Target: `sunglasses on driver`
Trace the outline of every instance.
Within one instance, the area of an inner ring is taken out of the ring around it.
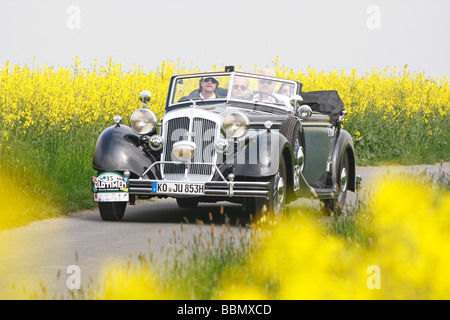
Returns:
[[[206,83],[208,82],[212,82],[213,84],[217,84],[218,82],[216,79],[212,78],[204,78],[202,81]]]

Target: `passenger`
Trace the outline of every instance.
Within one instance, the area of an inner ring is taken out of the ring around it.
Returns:
[[[236,76],[234,79],[231,91],[231,98],[238,99],[244,99],[243,95],[248,91],[249,83],[249,82],[248,78],[240,76]]]
[[[284,96],[291,97],[293,94],[293,89],[294,89],[292,85],[290,84],[285,83],[281,85],[281,86],[277,92],[279,94]]]

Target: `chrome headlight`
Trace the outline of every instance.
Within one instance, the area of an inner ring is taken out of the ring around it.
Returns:
[[[226,116],[223,123],[223,128],[226,134],[231,137],[236,138],[238,138],[244,135],[247,131],[249,125],[249,121],[247,117],[244,115],[240,113],[231,113]]]
[[[181,161],[187,161],[193,157],[196,148],[196,144],[194,142],[188,141],[179,141],[175,143],[174,143],[173,147],[172,152],[175,157]]]
[[[298,116],[302,119],[307,119],[311,117],[312,113],[312,109],[307,105],[302,105],[302,106],[298,108]]]
[[[142,135],[147,134],[151,132],[155,129],[157,121],[156,115],[150,109],[142,108],[137,110],[131,115],[130,119],[130,123],[133,130],[137,133]]]

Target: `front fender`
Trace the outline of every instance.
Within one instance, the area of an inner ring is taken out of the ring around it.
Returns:
[[[106,128],[100,135],[97,141],[93,157],[92,165],[95,170],[100,171],[113,171],[122,172],[126,170],[139,177],[155,160],[151,155],[147,155],[139,144],[140,138],[129,126],[124,125],[116,126],[117,125]]]
[[[256,134],[249,138],[241,148],[238,143],[237,151],[232,157],[228,157],[222,167],[227,169],[227,173],[232,173],[236,176],[259,178],[271,176],[277,173],[281,155],[283,154],[283,150],[288,147],[289,144],[287,139],[277,131],[272,131],[264,130],[264,131]]]

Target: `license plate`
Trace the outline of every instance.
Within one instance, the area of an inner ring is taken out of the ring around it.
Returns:
[[[129,201],[129,194],[124,192],[118,192],[110,193],[104,192],[100,192],[98,193],[94,193],[94,200],[100,202],[122,202]]]
[[[204,184],[195,183],[179,182],[152,182],[152,193],[173,194],[181,194],[200,195],[204,194],[205,187]]]
[[[128,179],[118,173],[114,172],[104,172],[95,177],[94,176],[92,180],[92,184],[94,195],[94,201],[103,202],[122,202],[129,201],[128,184]]]

